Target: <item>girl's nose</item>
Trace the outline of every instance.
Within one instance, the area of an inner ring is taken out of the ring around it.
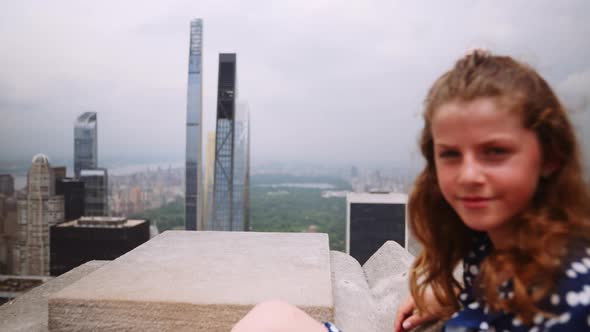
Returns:
[[[483,183],[484,179],[483,173],[481,167],[475,158],[469,156],[465,156],[459,170],[458,179],[459,183],[467,185],[474,184],[478,184]]]

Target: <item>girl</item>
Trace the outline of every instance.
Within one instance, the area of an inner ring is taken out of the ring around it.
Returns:
[[[583,178],[580,153],[572,127],[561,104],[548,84],[533,69],[506,56],[495,56],[482,51],[474,51],[458,61],[452,69],[440,77],[431,88],[425,101],[424,126],[419,143],[427,164],[417,179],[409,203],[408,211],[413,232],[424,248],[414,263],[410,279],[411,297],[398,309],[394,332],[407,331],[429,320],[446,319],[445,331],[590,331],[590,194]],[[236,325],[233,331],[336,331],[335,327],[316,322],[294,307],[281,302],[269,302],[258,306]],[[452,271],[462,261],[464,272],[462,284],[453,278]]]
[[[398,311],[394,331],[405,331],[427,320],[453,317],[445,323],[446,331],[590,331],[590,196],[583,178],[580,153],[572,127],[561,104],[547,83],[531,68],[508,57],[491,55],[482,51],[475,51],[456,63],[453,69],[441,76],[431,88],[425,101],[424,126],[420,141],[421,150],[428,163],[417,179],[409,203],[409,214],[412,230],[424,248],[415,261],[410,278],[411,297]],[[461,260],[464,268],[463,285],[453,279],[452,270]]]

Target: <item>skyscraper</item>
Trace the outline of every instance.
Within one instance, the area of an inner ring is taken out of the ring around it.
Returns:
[[[62,196],[56,196],[53,170],[51,169],[48,159],[45,155],[39,154],[34,156],[31,168],[28,173],[27,182],[27,191],[25,195],[18,198],[17,205],[17,241],[14,251],[15,273],[22,275],[49,275],[50,269],[49,261],[50,257],[49,250],[49,227],[60,222],[64,221],[64,201]]]
[[[215,155],[215,132],[208,132],[207,139],[205,175],[205,193],[204,198],[203,221],[203,229],[209,229],[208,225],[212,219],[213,204],[214,184]]]
[[[108,199],[108,174],[106,169],[102,168],[96,169],[84,169],[80,171],[80,179],[84,184],[85,197],[84,212],[85,216],[109,216]]]
[[[202,119],[202,39],[203,23],[201,19],[195,19],[190,22],[189,68],[188,73],[187,107],[186,147],[185,183],[185,230],[191,230],[202,229],[202,221],[201,172]]]
[[[394,240],[403,247],[407,248],[408,238],[406,211],[407,195],[396,193],[347,193],[346,247],[346,252],[363,264],[388,240]]]
[[[98,163],[97,160],[97,112],[85,112],[77,118],[74,130],[74,169],[75,177],[79,177],[81,169],[92,169],[97,168]]]
[[[56,178],[55,183],[55,189],[56,195],[62,195],[64,198],[64,217],[65,221],[73,220],[81,217],[85,215],[85,186],[83,181],[71,178],[63,177],[61,178]]]
[[[219,54],[219,65],[215,157],[213,208],[213,219],[208,225],[208,229],[227,231],[245,231],[249,229],[248,220],[249,192],[249,119],[247,107],[236,107],[237,92],[236,85],[236,54]]]
[[[232,201],[232,224],[237,226],[239,230],[249,231],[249,203],[250,161],[250,138],[249,115],[249,110],[248,105],[244,103],[239,103],[236,108],[234,127],[234,153],[233,168]]]

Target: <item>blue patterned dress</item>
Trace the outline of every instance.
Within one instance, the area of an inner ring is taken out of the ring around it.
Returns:
[[[473,294],[472,284],[479,271],[480,262],[494,249],[488,236],[484,234],[475,238],[473,249],[464,260],[464,272],[463,276],[465,288],[459,295],[459,299],[462,309],[453,316],[445,325],[444,332],[473,332],[477,331],[500,332],[508,331],[521,332],[563,332],[590,331],[590,248],[585,245],[574,246],[568,254],[568,258],[563,264],[563,272],[553,292],[540,304],[541,308],[555,315],[549,319],[539,314],[535,315],[532,325],[525,325],[512,314],[500,312],[491,312],[485,304],[476,301]],[[503,283],[500,292],[501,296],[513,297],[511,282]]]

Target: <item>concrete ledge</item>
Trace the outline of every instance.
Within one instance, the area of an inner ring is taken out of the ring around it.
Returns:
[[[132,273],[127,278],[113,274],[110,265],[117,266],[118,262],[93,261],[83,265],[35,289],[0,307],[0,331],[48,331],[49,326],[54,330],[77,331],[106,330],[149,331],[162,330],[199,331],[229,331],[234,323],[245,315],[254,304],[270,298],[276,298],[291,302],[304,310],[317,320],[332,320],[346,332],[379,332],[392,330],[395,310],[408,291],[407,272],[413,257],[394,242],[388,242],[362,266],[352,257],[337,251],[328,252],[326,235],[313,238],[294,233],[291,238],[275,233],[254,234],[249,239],[257,244],[236,240],[242,235],[224,232],[222,239],[210,234],[217,244],[217,250],[180,253],[161,243],[150,249],[153,254],[124,258],[122,267],[134,261],[144,267],[123,267],[121,272]],[[182,283],[203,280],[203,273],[214,279],[233,280],[235,284],[221,289],[209,289],[205,294],[220,292],[236,302],[226,303],[210,303],[195,298],[193,302],[177,300],[188,297],[194,289]],[[225,260],[223,250],[219,252],[219,246],[241,251],[240,257],[251,257],[238,262]],[[442,322],[418,328],[412,332],[427,332],[440,331]],[[288,291],[278,289],[277,280],[285,280],[284,272],[291,273]],[[95,294],[92,301],[76,297],[73,292],[81,285],[85,285],[82,294]],[[223,262],[223,268],[199,269],[203,261]],[[330,304],[325,307],[311,292],[320,290]],[[270,261],[269,257],[288,259],[273,267],[262,268]],[[191,271],[188,276],[170,269],[174,262],[182,262],[180,270]],[[136,275],[160,281],[160,285],[149,288],[149,283]],[[173,247],[183,247],[181,238],[173,236]],[[265,285],[272,285],[269,296],[261,296]],[[237,272],[245,266],[253,267],[244,274]],[[331,280],[324,282],[316,276],[330,276]],[[181,259],[188,256],[208,256],[189,260]],[[251,304],[243,299],[244,294],[250,296]],[[154,294],[161,296],[161,300],[153,300]],[[149,300],[132,301],[132,297]],[[194,237],[195,232],[181,232],[191,234],[188,238]],[[257,277],[257,272],[264,272],[262,278]],[[100,282],[97,276],[108,279]],[[223,272],[234,278],[218,274]],[[106,295],[116,297],[110,301]],[[202,239],[201,244],[205,246],[207,241]],[[48,299],[51,295],[51,300],[48,311]],[[245,279],[256,280],[249,283]]]
[[[370,332],[393,331],[395,314],[399,305],[408,296],[409,290],[408,272],[414,259],[411,254],[394,241],[387,241],[362,267],[352,256],[336,251],[331,251],[331,260],[333,275],[332,279],[335,305],[335,324],[345,332]],[[441,332],[442,322],[423,325],[413,330],[413,332]]]
[[[23,331],[48,331],[48,297],[53,294],[106,264],[108,261],[91,261],[76,268],[48,282],[43,284],[24,294],[12,301],[0,306],[0,331],[13,331],[18,332]]]
[[[280,299],[296,305],[316,319],[322,321],[333,319],[333,305],[328,239],[327,234],[294,233],[211,232],[168,231],[162,234],[52,296],[49,301],[49,329],[64,331],[116,330],[139,331],[173,331],[180,330],[203,331],[227,331],[256,304],[269,299]]]

